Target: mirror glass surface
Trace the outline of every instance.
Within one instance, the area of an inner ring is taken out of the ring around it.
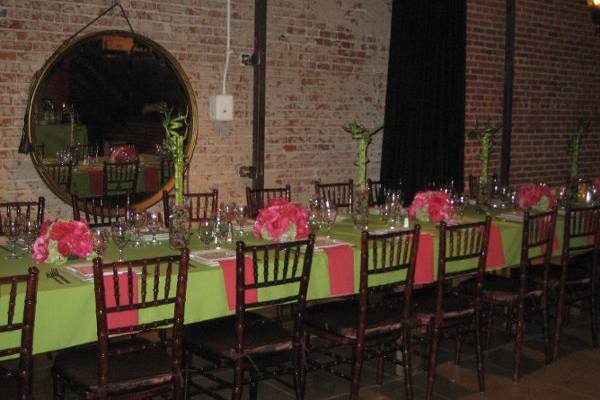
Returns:
[[[163,106],[172,107],[175,112],[188,112],[188,136],[186,140],[186,158],[190,159],[195,143],[195,101],[188,81],[180,66],[164,48],[147,38],[130,32],[104,31],[85,36],[60,49],[46,63],[32,89],[27,119],[33,160],[41,176],[54,192],[69,203],[73,194],[79,197],[132,193],[133,203],[147,206],[159,200],[162,190],[172,188],[172,161],[169,153],[161,147],[165,135],[160,112]]]

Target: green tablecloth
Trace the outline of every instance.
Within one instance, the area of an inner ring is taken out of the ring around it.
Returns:
[[[95,306],[93,284],[79,281],[66,272],[62,272],[73,282],[67,285],[61,285],[45,275],[51,265],[39,265],[40,274],[34,340],[34,352],[39,353],[66,348],[76,345],[96,341]],[[192,323],[228,315],[232,313],[228,306],[223,275],[221,267],[211,267],[191,261],[188,280],[185,316],[185,323]],[[326,254],[321,251],[315,251],[308,293],[309,299],[320,299],[332,296],[329,284],[329,273]],[[506,266],[517,264],[520,251],[521,223],[505,222],[494,219],[501,233]],[[125,256],[129,259],[175,254],[166,241],[155,247],[146,246],[140,249],[126,247]],[[360,232],[353,227],[350,218],[337,222],[332,232],[334,237],[358,246],[360,239]],[[24,273],[33,262],[28,255],[17,261],[3,261],[6,249],[0,249],[1,264],[0,271],[1,276]],[[430,224],[423,224],[423,231],[433,236],[434,270],[437,263],[437,226]],[[360,248],[354,246],[354,287],[358,291]],[[6,347],[9,343],[16,344],[18,338],[0,334],[0,348]],[[371,216],[370,230],[384,229],[378,217]],[[105,255],[106,262],[116,259],[116,249],[110,245]],[[6,296],[0,296],[0,316],[6,317]],[[141,322],[155,316],[157,311],[150,312],[142,310],[140,317]],[[482,219],[484,216],[471,212],[466,212],[465,219]],[[193,237],[190,244],[190,249],[201,249],[198,239]],[[253,243],[261,242],[247,235],[243,239]],[[21,313],[22,304],[19,300],[17,314]],[[562,232],[559,225],[557,232]],[[259,291],[259,299],[263,295]],[[458,265],[452,268],[462,268]],[[559,247],[555,252],[560,253]]]
[[[83,145],[88,144],[88,140],[87,129],[85,125],[78,125],[74,131],[73,143],[70,142],[70,124],[56,124],[52,125],[37,125],[35,128],[35,141],[34,145],[44,145],[44,157],[55,157],[58,151],[69,150],[70,145],[81,144]]]

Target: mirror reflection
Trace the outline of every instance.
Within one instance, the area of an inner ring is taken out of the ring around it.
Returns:
[[[186,80],[166,50],[147,39],[135,34],[111,31],[92,34],[70,45],[47,63],[34,90],[29,107],[29,133],[36,166],[46,181],[59,196],[68,201],[71,196],[84,197],[130,193],[136,204],[155,197],[170,180],[173,171],[171,156],[161,146],[165,135],[160,112],[164,105],[183,111],[193,108],[192,95]],[[186,143],[188,158],[195,141],[192,112],[190,114],[190,135]]]

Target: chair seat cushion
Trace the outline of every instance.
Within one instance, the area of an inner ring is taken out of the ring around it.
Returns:
[[[149,349],[117,355],[109,355],[108,393],[119,393],[151,387],[168,383],[172,380],[172,359],[162,348],[149,348]],[[75,383],[79,386],[83,387],[92,392],[98,390],[98,354],[97,345],[91,345],[62,352],[55,358],[54,370],[67,380]],[[124,348],[131,346],[137,346],[148,341],[138,338],[120,341],[115,347]]]
[[[237,356],[235,349],[236,342],[235,315],[203,322],[187,326],[184,332],[184,340],[185,346],[193,350],[204,350],[234,360]],[[284,329],[279,322],[275,321],[256,313],[245,312],[244,339],[244,354],[248,355],[272,353],[292,349],[291,334]]]
[[[473,297],[452,291],[444,294],[443,305],[443,318],[448,319],[463,318],[471,315],[475,313]],[[417,290],[413,294],[414,310],[417,320],[423,324],[428,322],[435,316],[436,304],[436,291],[434,287]]]
[[[516,302],[518,298],[520,286],[520,278],[516,272],[509,277],[502,276],[494,274],[486,274],[483,283],[483,295],[485,300],[497,303],[507,303]],[[528,280],[526,290],[526,297],[538,297],[542,296],[543,292],[539,286],[529,281]],[[542,270],[542,268],[533,268],[529,271]]]
[[[307,327],[329,332],[352,339],[356,339],[359,320],[359,302],[356,298],[351,300],[335,301],[323,303],[307,308],[305,315],[305,324]],[[366,321],[365,334],[369,336],[389,333],[402,327],[402,305],[396,308],[384,307],[373,307],[368,309],[366,313]]]

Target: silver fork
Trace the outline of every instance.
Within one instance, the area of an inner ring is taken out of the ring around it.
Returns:
[[[49,278],[53,279],[58,283],[62,285],[64,285],[64,282],[63,282],[57,278],[57,276],[51,272],[47,272],[46,275]]]
[[[68,284],[72,283],[66,278],[62,275],[60,273],[57,268],[51,268],[51,273],[56,277],[62,281],[67,284]]]

